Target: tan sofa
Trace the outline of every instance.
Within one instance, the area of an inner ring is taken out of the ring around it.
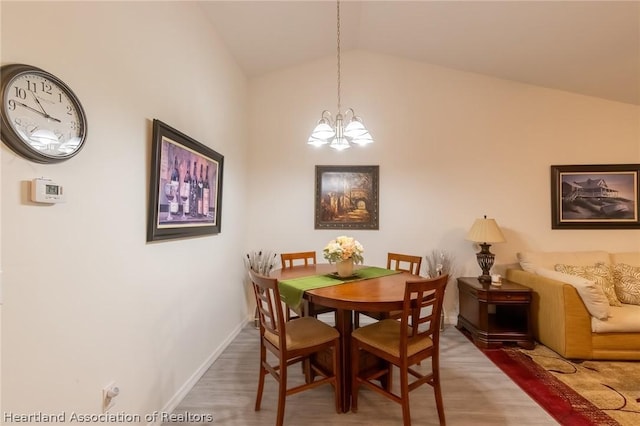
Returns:
[[[534,292],[532,303],[532,327],[535,339],[568,359],[597,359],[640,360],[640,306],[624,304],[620,307],[610,307],[611,312],[608,318],[600,320],[592,316],[575,287],[570,284],[540,275],[541,268],[553,270],[556,264],[566,264],[582,266],[591,266],[597,263],[615,264],[624,263],[634,266],[640,266],[640,252],[620,253],[611,253],[600,251],[589,252],[529,252],[517,253],[521,269],[512,268],[507,270],[507,279],[531,288]]]

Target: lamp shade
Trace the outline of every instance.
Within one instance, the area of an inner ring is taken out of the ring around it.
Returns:
[[[312,132],[311,137],[315,139],[327,140],[335,136],[335,132],[327,122],[324,118],[319,121],[317,125]]]
[[[478,243],[498,243],[506,241],[502,232],[494,219],[488,219],[486,217],[477,219],[476,220],[467,234],[466,239]]]

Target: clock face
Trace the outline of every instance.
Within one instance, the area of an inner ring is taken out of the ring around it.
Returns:
[[[70,158],[82,148],[86,135],[87,128],[85,115],[81,105],[74,93],[61,80],[49,73],[29,65],[9,65],[2,68],[2,103],[1,107],[3,128],[2,133],[3,140],[15,151],[31,160],[39,162],[57,162]]]

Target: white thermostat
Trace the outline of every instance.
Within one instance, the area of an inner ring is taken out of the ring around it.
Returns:
[[[63,187],[60,185],[47,178],[37,178],[32,180],[31,191],[31,200],[40,203],[58,203],[65,202],[65,195],[63,191]]]

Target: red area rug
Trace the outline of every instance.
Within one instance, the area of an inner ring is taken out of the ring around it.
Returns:
[[[621,425],[597,407],[554,376],[518,349],[510,348],[503,349],[483,350],[486,356],[490,359],[543,408],[562,425],[569,426],[598,426]]]

